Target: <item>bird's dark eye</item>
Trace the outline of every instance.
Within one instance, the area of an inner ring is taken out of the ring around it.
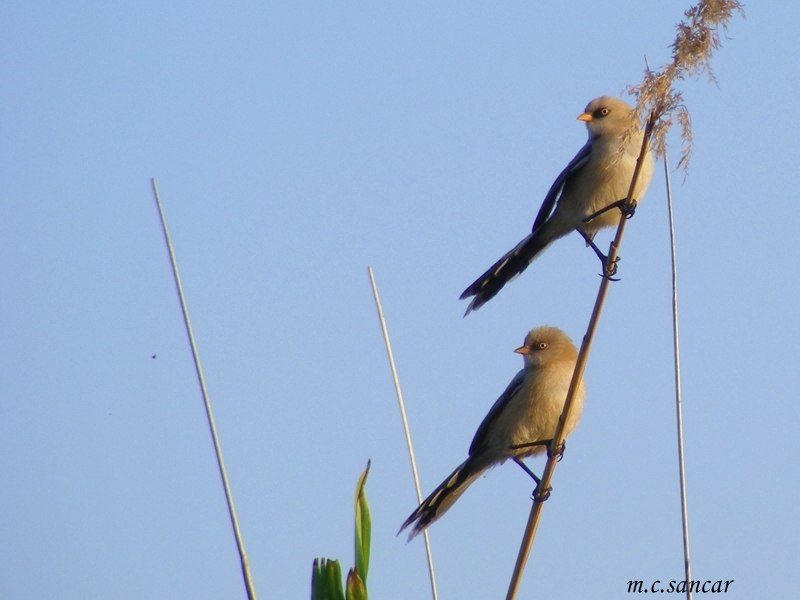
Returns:
[[[604,107],[597,110],[593,113],[593,117],[596,118],[601,118],[607,116],[610,112],[609,108]]]
[[[538,343],[538,347],[540,350],[544,350],[547,346],[547,343],[542,341]]]

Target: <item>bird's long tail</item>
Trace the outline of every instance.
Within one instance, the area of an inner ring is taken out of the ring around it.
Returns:
[[[422,532],[431,524],[442,516],[455,502],[475,479],[488,468],[484,461],[476,460],[476,457],[471,457],[463,463],[441,484],[427,498],[409,517],[403,524],[397,534],[413,524],[409,537],[409,541]]]
[[[554,240],[554,236],[548,235],[547,224],[531,233],[500,259],[467,288],[460,296],[461,300],[474,296],[466,311],[465,316],[482,306],[491,299],[509,282],[525,270],[536,257],[542,251]]]

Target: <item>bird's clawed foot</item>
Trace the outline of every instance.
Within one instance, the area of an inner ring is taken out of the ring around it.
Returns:
[[[558,463],[562,460],[566,446],[565,441],[560,444],[557,448],[552,448],[552,439],[551,443],[548,447],[547,454],[549,458],[555,456]]]
[[[619,281],[621,279],[612,277],[617,273],[617,263],[621,260],[620,257],[616,257],[613,262],[609,265],[608,260],[603,264],[603,272],[600,276],[613,282]]]
[[[539,483],[534,491],[532,499],[536,502],[543,502],[549,499],[552,491],[552,487],[550,486],[540,490],[541,486]]]
[[[630,219],[635,213],[636,209],[638,205],[637,201],[632,198],[630,204],[624,205],[620,208],[623,218]]]

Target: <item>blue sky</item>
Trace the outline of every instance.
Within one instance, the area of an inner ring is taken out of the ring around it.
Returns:
[[[257,589],[262,597],[307,597],[313,557],[330,556],[352,564],[352,490],[368,458],[374,463],[367,486],[374,522],[369,590],[374,598],[424,598],[429,593],[423,545],[394,535],[416,504],[398,411],[366,271],[373,266],[384,303],[426,495],[464,458],[479,421],[522,364],[513,351],[535,325],[557,325],[579,342],[599,284],[597,260],[576,235],[562,239],[486,306],[464,320],[460,291],[525,235],[552,180],[586,140],[578,115],[589,100],[640,81],[646,55],[652,66],[665,63],[685,2],[439,3],[28,3],[5,4],[0,17],[0,278],[0,598],[243,598],[238,562],[150,185],[157,178],[172,234]],[[792,597],[800,534],[798,523],[797,350],[800,337],[796,192],[800,6],[781,2],[749,5],[713,61],[718,84],[690,80],[682,88],[694,125],[694,156],[687,176],[673,176],[679,265],[689,510],[696,578],[734,580],[726,598]],[[522,586],[521,597],[622,597],[629,579],[668,581],[682,576],[671,335],[669,250],[663,166],[659,164],[648,194],[625,233],[619,283],[613,284],[587,370],[587,408],[558,468]],[[503,597],[530,506],[531,483],[517,467],[505,465],[480,478],[430,532],[441,598]],[[673,163],[681,143],[672,133]]]

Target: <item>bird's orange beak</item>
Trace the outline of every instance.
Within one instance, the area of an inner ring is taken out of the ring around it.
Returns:
[[[593,117],[590,113],[585,112],[578,116],[577,119],[585,122],[589,122],[595,119]]]
[[[531,354],[531,350],[527,347],[525,345],[514,350],[514,352],[520,354],[525,355],[529,355]]]

